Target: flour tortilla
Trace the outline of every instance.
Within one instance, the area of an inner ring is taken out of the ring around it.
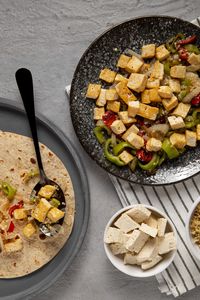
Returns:
[[[23,250],[15,253],[6,254],[2,251],[0,254],[0,278],[13,278],[23,276],[29,274],[43,266],[56,256],[68,239],[72,230],[74,220],[75,206],[74,191],[70,177],[64,165],[58,157],[49,149],[45,145],[40,144],[42,159],[46,175],[60,185],[64,193],[66,201],[66,212],[63,225],[63,229],[54,237],[46,238],[45,240],[41,240],[39,236],[40,232],[39,232],[29,239],[25,238],[21,232],[20,235],[23,241]],[[39,177],[32,178],[28,183],[24,183],[24,175],[37,167],[37,166],[32,139],[24,136],[8,132],[0,132],[0,180],[8,182],[17,189],[16,197],[18,198],[29,199],[30,194],[35,184],[39,181]],[[0,207],[5,200],[2,195],[0,198]],[[17,225],[17,229],[20,231],[23,227]]]

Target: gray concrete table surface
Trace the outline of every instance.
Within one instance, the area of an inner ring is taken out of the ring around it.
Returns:
[[[51,300],[55,299],[60,300],[68,299],[77,300],[112,300],[147,299],[151,300],[168,299],[174,299],[161,294],[157,287],[157,283],[154,277],[144,280],[131,278],[117,271],[107,260],[103,250],[102,235],[106,223],[113,213],[120,208],[120,203],[107,174],[90,159],[81,147],[74,132],[71,122],[68,103],[64,91],[65,84],[71,81],[76,64],[87,46],[101,33],[112,25],[127,19],[142,15],[163,14],[181,17],[187,20],[191,20],[200,15],[200,0],[123,0],[105,0],[101,1],[91,0],[0,0],[0,69],[0,96],[20,101],[14,77],[15,71],[20,67],[26,67],[31,69],[33,74],[36,100],[36,109],[46,116],[65,132],[78,150],[87,171],[91,194],[91,213],[88,231],[81,250],[70,267],[63,275],[51,288],[39,295],[32,297],[32,299]],[[183,296],[180,299],[199,299],[200,287]]]

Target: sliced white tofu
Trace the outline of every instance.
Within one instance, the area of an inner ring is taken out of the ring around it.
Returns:
[[[151,215],[150,216],[145,222],[147,225],[156,229],[157,229],[157,218],[155,216]]]
[[[122,231],[120,229],[113,227],[109,227],[106,232],[104,236],[104,242],[109,244],[112,243],[119,243],[123,244],[124,240],[124,236]]]
[[[127,137],[127,141],[134,147],[137,149],[139,149],[143,147],[144,145],[144,139],[140,136],[134,133],[130,133]]]
[[[164,236],[167,224],[167,220],[164,218],[159,218],[158,221],[157,225],[158,231],[158,237],[162,237]]]
[[[144,91],[145,87],[146,87],[147,79],[147,75],[145,74],[132,73],[129,78],[128,81],[128,82],[127,86],[131,89],[139,93],[140,92]]]
[[[172,96],[172,91],[170,87],[168,86],[160,86],[158,90],[159,95],[163,98],[171,98]]]
[[[141,231],[136,229],[136,231],[135,229],[126,243],[125,247],[130,251],[135,251],[133,252],[139,253],[142,248],[150,236]]]
[[[167,253],[171,251],[176,249],[176,242],[173,232],[169,232],[171,233],[167,233],[163,236],[165,237],[160,237],[159,240],[158,246],[159,250],[158,251],[160,255],[166,254]]]
[[[171,128],[174,130],[182,128],[186,127],[185,126],[185,124],[183,118],[179,116],[179,117],[174,116],[170,116],[168,117],[168,121],[169,123]]]
[[[180,116],[184,119],[187,115],[190,109],[191,105],[187,103],[179,103],[178,105],[172,113],[173,115]]]
[[[175,93],[179,93],[181,91],[181,87],[180,82],[178,79],[171,79],[170,77],[169,82],[169,86],[172,92]]]
[[[155,55],[155,44],[146,44],[148,45],[143,45],[142,48],[142,52],[141,54],[142,58],[146,59],[147,58],[153,58]]]
[[[113,254],[116,255],[127,253],[128,251],[125,247],[125,245],[120,243],[112,243],[114,244],[110,244],[109,246]]]
[[[131,124],[131,128],[130,126],[122,136],[122,139],[126,141],[127,141],[127,138],[130,133],[135,133],[136,135],[139,131],[139,129],[133,124],[132,126]]]
[[[150,238],[145,244],[144,246],[138,254],[137,257],[137,262],[140,264],[146,261],[150,261],[151,260],[158,255],[158,239],[156,238]]]
[[[146,146],[146,148],[148,151],[152,151],[156,152],[161,150],[162,146],[162,142],[159,140],[155,138],[151,138],[147,141]]]
[[[154,238],[155,238],[158,232],[159,231],[155,228],[151,227],[144,223],[142,223],[140,227],[140,231],[141,231],[145,233]]]
[[[178,65],[176,66],[172,66],[170,70],[170,76],[173,78],[184,79],[186,75],[186,66],[182,66]]]
[[[129,216],[125,213],[121,215],[114,224],[117,227],[122,231],[125,233],[127,233],[135,229],[141,228],[140,227],[140,225],[136,222]]]
[[[137,264],[137,255],[136,255],[132,253],[126,253],[124,256],[124,262],[125,266],[127,264],[133,265]]]
[[[128,116],[131,117],[135,117],[138,111],[139,111],[139,107],[140,105],[139,101],[132,101],[128,102]]]
[[[197,136],[196,132],[188,130],[187,129],[185,133],[186,139],[186,145],[192,147],[196,147],[197,140]]]
[[[116,134],[120,134],[126,131],[126,128],[124,124],[121,120],[115,120],[110,127],[112,131]]]
[[[160,61],[164,60],[169,57],[170,53],[166,48],[165,45],[160,45],[160,46],[156,48],[156,58]]]
[[[145,221],[150,217],[151,213],[151,211],[146,208],[143,204],[138,204],[138,205],[134,207],[126,212],[135,222],[140,223],[144,222]]]
[[[141,268],[144,270],[145,270],[149,269],[153,267],[160,262],[163,258],[162,256],[158,255],[150,261],[147,261],[141,264]]]

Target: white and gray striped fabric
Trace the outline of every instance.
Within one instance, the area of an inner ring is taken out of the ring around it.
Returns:
[[[188,180],[181,183],[165,186],[153,187],[136,185],[117,178],[111,175],[109,175],[112,182],[116,190],[122,205],[123,206],[139,203],[143,203],[154,206],[167,214],[175,225],[178,235],[178,250],[174,260],[167,270],[156,276],[159,284],[159,288],[161,292],[176,297],[200,285],[200,263],[194,258],[189,249],[187,244],[185,230],[185,224],[188,212],[191,206],[200,194],[200,174]],[[200,19],[197,18],[191,22],[200,26]],[[66,93],[69,94],[70,86],[66,86]]]

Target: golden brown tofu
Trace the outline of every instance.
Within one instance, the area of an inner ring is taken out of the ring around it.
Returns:
[[[111,101],[118,100],[119,97],[117,93],[115,88],[111,88],[111,89],[106,90],[106,99],[107,101]]]
[[[102,70],[101,71],[99,77],[101,79],[106,82],[111,83],[113,83],[116,75],[116,72],[111,70],[107,68],[106,68]]]
[[[173,112],[173,115],[180,116],[184,119],[187,115],[190,109],[191,105],[186,103],[187,104],[183,103],[179,103],[178,105]]]
[[[99,96],[96,101],[96,105],[101,107],[105,105],[106,103],[106,89],[101,89]]]
[[[19,236],[17,237],[14,239],[13,239],[7,243],[4,244],[4,248],[5,252],[9,254],[10,253],[16,252],[22,250],[23,246],[23,244],[22,240]]]
[[[150,89],[149,92],[149,98],[150,102],[161,102],[162,101],[157,88],[153,88],[155,89]]]
[[[125,69],[127,65],[131,58],[132,57],[126,56],[128,55],[121,54],[119,58],[117,63],[117,67],[124,69]]]
[[[157,79],[162,80],[164,76],[164,65],[158,61],[156,61],[153,66],[153,68],[151,74],[151,79]]]
[[[119,82],[115,87],[116,90],[120,98],[121,98],[127,105],[129,101],[133,101],[137,99],[135,96],[130,90],[127,86],[128,85],[124,82]]]
[[[23,208],[18,208],[20,209],[15,209],[13,213],[13,215],[16,220],[20,220],[28,218],[27,217],[27,213],[25,209]]]
[[[110,127],[112,131],[116,134],[120,134],[126,131],[126,128],[124,124],[121,120],[115,120]]]
[[[95,107],[94,110],[94,118],[93,116],[94,120],[101,120],[104,114],[105,114],[105,110],[104,107],[99,107],[101,108]]]
[[[44,222],[45,219],[50,208],[52,207],[50,203],[44,198],[43,197],[32,212],[31,214],[33,218],[34,218],[40,222]]]
[[[196,147],[197,137],[197,136],[196,132],[190,131],[191,130],[186,130],[185,134],[186,136],[186,142],[187,146],[194,147]]]
[[[182,66],[178,65],[179,66],[172,66],[170,70],[170,76],[173,78],[184,79],[186,75],[186,66]]]
[[[97,99],[100,93],[101,89],[101,85],[99,84],[91,84],[91,82],[88,86],[87,93],[86,92],[86,97],[92,99]]]
[[[137,114],[138,115],[151,120],[155,120],[159,111],[160,110],[156,107],[154,107],[141,103],[140,104],[139,110]]]
[[[200,124],[199,125],[198,123],[196,132],[197,136],[197,140],[200,140]]]
[[[131,89],[139,93],[140,92],[144,91],[145,87],[146,87],[147,79],[147,75],[145,74],[132,73],[129,78],[127,86]]]
[[[132,132],[133,133],[131,133],[127,136],[127,140],[131,145],[137,149],[139,149],[144,146],[144,139],[140,136]]]
[[[117,74],[115,78],[115,82],[125,82],[127,84],[128,83],[128,79],[124,76],[120,74]]]
[[[130,124],[135,122],[135,118],[129,117],[128,112],[129,111],[120,111],[122,112],[118,112],[118,115],[121,121],[125,124]]]
[[[56,223],[56,222],[64,217],[65,213],[65,212],[62,211],[55,207],[53,208],[51,208],[48,213],[47,216],[50,220],[51,221],[53,222],[51,223]]]
[[[145,104],[149,104],[151,101],[150,100],[149,91],[150,90],[146,89],[141,93],[141,102]]]
[[[144,63],[144,62],[140,60],[140,59],[135,56],[132,56],[128,63],[127,64],[126,68],[125,68],[127,72],[131,73],[135,73],[139,72]]]
[[[50,199],[55,192],[56,191],[56,187],[52,185],[46,185],[44,186],[39,190],[38,195],[47,199]]]
[[[108,101],[107,106],[107,110],[110,110],[116,113],[119,112],[120,108],[120,102],[118,101]]]
[[[162,102],[163,105],[166,110],[169,111],[176,107],[178,104],[178,100],[176,96],[174,94],[171,99],[163,99]]]
[[[170,137],[170,141],[172,145],[176,147],[178,149],[183,149],[185,147],[186,143],[186,139],[185,134],[173,133]]]
[[[119,158],[126,164],[127,164],[132,161],[134,157],[132,156],[134,155],[132,155],[125,150],[119,155]]]
[[[35,225],[31,222],[27,224],[23,229],[23,233],[25,237],[29,238],[34,234],[35,234],[37,230]]]
[[[161,61],[164,60],[169,57],[170,53],[165,47],[165,45],[160,45],[160,46],[156,48],[156,58]]]
[[[146,44],[148,45],[143,45],[142,48],[142,58],[146,59],[147,58],[153,58],[155,55],[155,44]]]
[[[135,133],[136,135],[139,131],[139,129],[133,124],[132,126],[128,128],[124,134],[122,135],[122,139],[126,141],[127,141],[128,134],[129,136],[130,134],[131,133]]]

